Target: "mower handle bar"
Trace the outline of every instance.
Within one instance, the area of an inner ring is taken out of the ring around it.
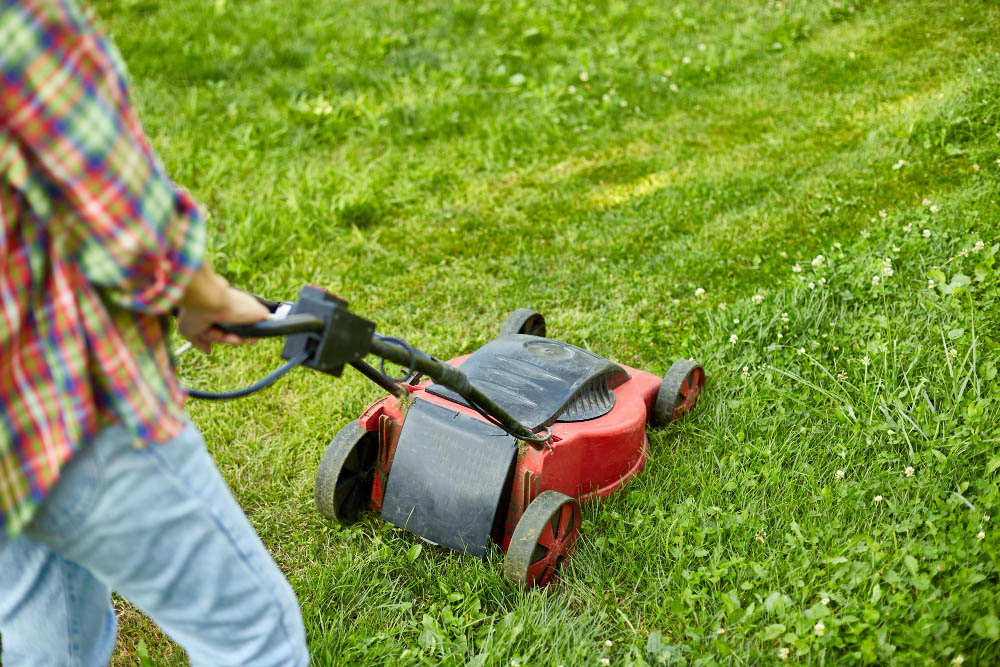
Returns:
[[[534,446],[541,446],[550,436],[542,438],[517,420],[471,383],[466,374],[459,369],[434,358],[396,339],[373,333],[369,353],[423,375],[459,394],[476,410],[496,420],[504,430]],[[253,324],[244,325],[216,324],[223,331],[248,338],[276,337],[313,332],[322,332],[326,325],[321,318],[306,314],[291,314],[279,319],[266,319]],[[405,395],[405,391],[394,382],[385,383],[386,378],[380,374],[378,380],[373,375],[374,369],[361,362],[350,364],[381,386],[397,396]]]
[[[232,333],[244,338],[256,338],[279,337],[302,333],[321,332],[326,325],[321,318],[307,314],[290,314],[283,318],[273,319],[265,319],[252,324],[216,324],[215,326],[228,333]]]

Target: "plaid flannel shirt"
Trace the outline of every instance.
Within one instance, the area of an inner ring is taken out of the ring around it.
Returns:
[[[146,139],[128,97],[126,75],[119,53],[74,0],[0,0],[0,347],[0,528],[13,537],[24,527],[59,476],[61,467],[102,427],[118,421],[132,430],[138,445],[169,440],[182,428],[184,395],[174,378],[166,346],[164,314],[169,312],[200,265],[204,247],[204,223],[192,198],[171,183]]]

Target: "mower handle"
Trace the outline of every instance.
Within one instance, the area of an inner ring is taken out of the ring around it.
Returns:
[[[253,324],[216,324],[215,326],[227,333],[232,333],[244,338],[255,338],[278,337],[302,333],[323,331],[325,325],[322,319],[313,315],[305,314],[291,314],[281,318],[265,319]]]

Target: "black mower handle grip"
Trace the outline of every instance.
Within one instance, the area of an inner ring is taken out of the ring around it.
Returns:
[[[216,324],[217,327],[227,333],[232,333],[244,338],[255,338],[278,337],[302,333],[323,331],[325,325],[322,319],[313,315],[305,314],[292,314],[280,319],[268,319],[252,324]]]

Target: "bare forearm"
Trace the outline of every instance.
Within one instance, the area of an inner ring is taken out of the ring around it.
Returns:
[[[178,326],[180,333],[205,352],[209,352],[213,343],[239,344],[246,341],[235,335],[226,333],[214,325],[223,323],[236,324],[250,324],[266,318],[270,312],[252,296],[231,287],[226,280],[214,272],[207,260],[192,278],[184,294],[179,301]]]
[[[230,289],[228,282],[213,270],[210,263],[206,260],[191,280],[185,292],[177,304],[181,309],[191,309],[210,312],[223,310],[228,302],[228,293]]]

